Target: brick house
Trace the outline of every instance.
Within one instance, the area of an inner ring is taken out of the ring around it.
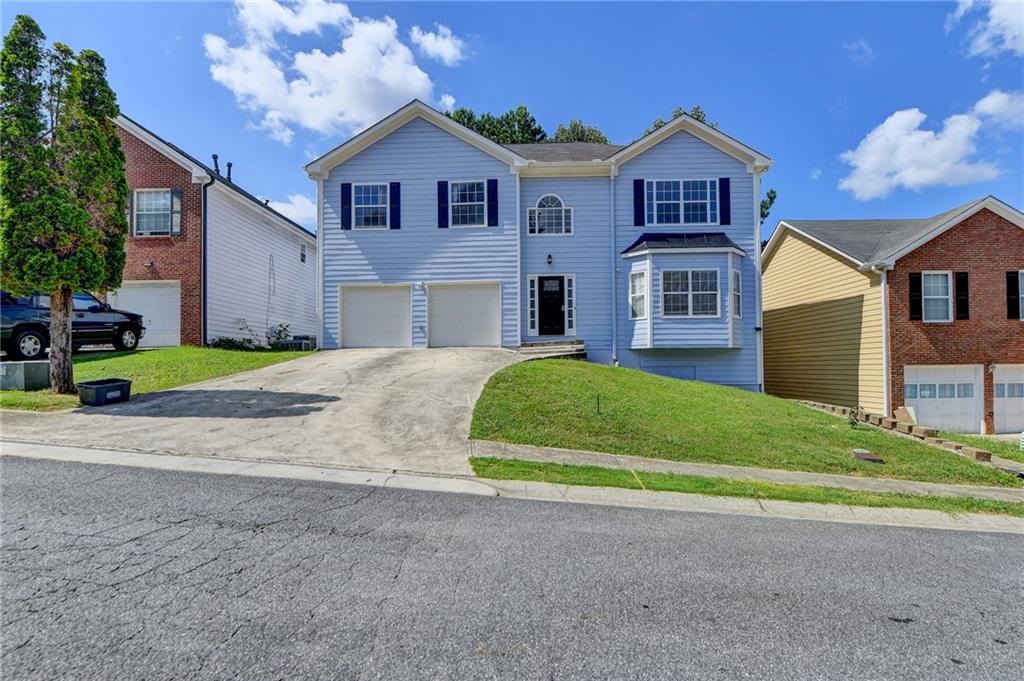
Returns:
[[[919,423],[961,432],[1021,432],[1024,426],[1024,214],[990,195],[930,218],[891,220],[781,220],[762,256],[766,390],[779,395],[865,408],[890,415],[899,405],[910,407]]]
[[[116,120],[126,159],[126,173],[131,192],[129,210],[130,233],[126,241],[126,262],[122,288],[107,295],[112,306],[143,314],[146,333],[140,346],[203,345],[218,337],[255,337],[264,342],[270,329],[286,323],[292,335],[317,333],[316,292],[316,236],[232,182],[230,164],[224,176],[215,162],[212,168],[122,114]]]

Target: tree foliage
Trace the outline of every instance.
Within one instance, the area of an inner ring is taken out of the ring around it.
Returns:
[[[549,141],[556,142],[582,142],[608,144],[608,138],[595,126],[588,125],[577,119],[572,119],[567,126],[560,123],[554,135]]]
[[[683,107],[676,107],[671,114],[670,120],[673,120],[683,115],[688,115],[692,118],[708,125],[713,128],[719,127],[717,121],[708,121],[706,112],[702,110],[699,105],[694,105],[688,113]],[[662,127],[668,122],[658,116],[652,123],[650,128],[645,129],[644,136],[648,135],[658,129]]]
[[[0,258],[0,285],[19,294],[43,290],[51,295],[51,381],[56,392],[73,392],[70,338],[71,297],[74,290],[105,291],[120,285],[124,265],[124,240],[128,225],[125,210],[128,188],[124,172],[125,160],[112,118],[118,114],[117,99],[107,83],[105,62],[97,53],[86,50],[76,55],[68,46],[58,43],[49,49],[44,46],[45,36],[32,17],[18,15],[5,39],[0,56]]]
[[[547,133],[525,106],[521,105],[498,115],[487,113],[477,115],[473,110],[461,107],[445,114],[455,121],[499,144],[521,144],[542,142],[547,139]]]

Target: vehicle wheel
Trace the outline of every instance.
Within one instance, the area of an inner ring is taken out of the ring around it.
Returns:
[[[139,340],[138,335],[138,330],[133,327],[126,327],[121,329],[117,336],[113,339],[113,344],[116,349],[120,351],[131,351],[137,349]]]
[[[45,334],[39,330],[31,329],[26,329],[16,332],[10,343],[9,350],[13,359],[21,361],[39,360],[45,358],[45,352],[48,342]]]

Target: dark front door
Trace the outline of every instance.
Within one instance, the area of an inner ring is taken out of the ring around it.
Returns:
[[[538,277],[539,301],[538,313],[539,335],[565,335],[565,278],[560,276],[551,276],[549,277]]]

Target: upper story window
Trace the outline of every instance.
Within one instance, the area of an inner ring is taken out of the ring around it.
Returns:
[[[719,290],[717,270],[664,270],[662,274],[662,317],[715,317],[719,315]]]
[[[646,309],[646,298],[647,292],[646,275],[646,271],[637,271],[630,274],[629,300],[630,308],[630,318],[634,320],[639,320],[646,319],[647,314]]]
[[[306,246],[303,242],[300,246],[299,255],[300,259],[300,263],[306,263]]]
[[[732,315],[736,318],[742,318],[742,281],[740,271],[733,269],[732,274],[731,292],[732,300]]]
[[[452,227],[483,227],[487,225],[486,214],[486,183],[482,181],[470,181],[466,182],[450,182],[450,223]]]
[[[528,210],[528,233],[540,235],[556,235],[571,234],[573,229],[573,209],[565,206],[561,199],[553,193],[540,197],[535,207]]]
[[[926,322],[947,322],[952,321],[952,276],[950,272],[922,272],[922,319]]]
[[[141,189],[134,192],[134,236],[168,236],[181,234],[181,214],[182,192],[177,189]]]
[[[389,227],[388,185],[384,183],[378,184],[353,184],[353,229],[385,229]]]
[[[718,181],[713,179],[702,180],[650,180],[646,182],[646,219],[648,225],[688,225],[717,224],[719,219],[718,210]]]

